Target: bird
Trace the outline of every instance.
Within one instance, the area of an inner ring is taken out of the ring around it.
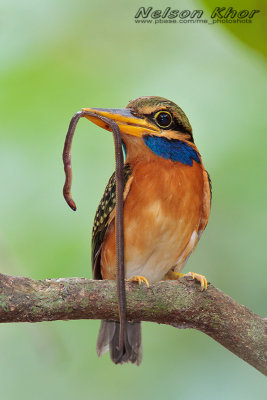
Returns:
[[[108,117],[119,125],[125,155],[124,166],[124,186],[123,199],[125,279],[134,282],[148,285],[161,281],[178,279],[187,274],[201,283],[201,291],[208,289],[205,276],[191,272],[184,275],[181,271],[195,248],[208,222],[210,213],[212,192],[209,174],[204,168],[201,156],[194,142],[192,128],[186,115],[180,107],[170,100],[156,96],[144,96],[130,101],[125,109],[87,108],[81,109],[96,114],[84,116],[104,129],[111,131],[111,127],[95,116]],[[116,182],[114,173],[109,180],[95,215],[92,234],[92,267],[94,279],[116,280],[115,214],[116,210]],[[101,321],[97,344],[97,353],[99,357],[109,350],[111,359],[116,365],[128,362],[139,365],[142,359],[141,322],[127,321],[123,355],[118,349],[120,324],[116,321]]]

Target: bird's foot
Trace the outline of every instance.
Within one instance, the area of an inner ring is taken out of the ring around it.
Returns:
[[[189,276],[201,283],[201,291],[206,290],[207,290],[207,281],[206,277],[197,273],[192,272],[186,273],[187,274],[175,272],[171,270],[166,274],[166,278],[170,280],[177,280],[182,277],[187,276]]]
[[[145,277],[136,275],[128,279],[127,280],[127,281],[132,282],[138,282],[139,284],[140,285],[143,281],[147,286],[148,287],[150,286],[148,281]]]
[[[190,273],[184,274],[184,276],[191,276],[191,277],[199,282],[200,282],[201,286],[201,291],[206,290],[208,285],[206,277],[200,274],[192,272],[188,272]]]

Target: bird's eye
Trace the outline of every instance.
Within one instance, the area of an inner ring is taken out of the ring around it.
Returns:
[[[154,119],[155,117],[155,121],[159,127],[163,128],[167,128],[171,125],[173,121],[172,116],[169,112],[164,111],[160,111],[156,113]]]

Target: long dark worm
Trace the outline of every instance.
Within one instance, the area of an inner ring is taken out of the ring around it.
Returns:
[[[76,212],[76,205],[72,198],[71,193],[72,175],[71,152],[72,141],[76,126],[79,120],[83,115],[83,111],[78,111],[72,118],[70,122],[65,141],[64,145],[63,154],[63,160],[65,175],[65,181],[63,189],[63,195],[67,203],[72,210]]]
[[[73,136],[78,122],[80,118],[89,115],[97,118],[109,125],[112,131],[113,135],[115,150],[115,166],[116,188],[116,211],[115,226],[116,248],[117,274],[117,291],[119,307],[120,325],[120,332],[119,347],[120,357],[122,357],[123,353],[124,338],[126,333],[126,301],[125,280],[124,257],[124,237],[123,214],[123,193],[124,189],[123,180],[123,165],[124,165],[122,148],[121,133],[118,124],[110,119],[88,111],[79,111],[72,117],[66,137],[63,152],[63,159],[65,174],[65,183],[63,189],[63,194],[66,201],[70,208],[76,211],[76,205],[71,196],[72,173],[71,156],[71,148]]]

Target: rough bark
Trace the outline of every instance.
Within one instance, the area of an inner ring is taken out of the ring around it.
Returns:
[[[129,320],[140,321],[148,321],[167,324],[180,328],[193,328],[201,331],[208,335],[267,376],[267,320],[253,313],[248,309],[211,285],[210,284],[207,291],[201,293],[199,284],[189,278],[184,278],[177,281],[160,282],[149,287],[132,283],[126,283],[127,303],[127,315]],[[83,319],[103,319],[118,320],[118,307],[116,289],[116,283],[112,281],[97,281],[81,278],[34,280],[23,277],[8,276],[0,274],[0,322],[36,322],[58,320]]]

